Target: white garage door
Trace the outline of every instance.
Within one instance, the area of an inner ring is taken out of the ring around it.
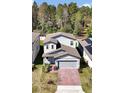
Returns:
[[[61,68],[68,67],[77,68],[77,63],[78,65],[77,61],[73,60],[68,61],[64,60],[63,61],[59,61],[58,64],[60,69]]]

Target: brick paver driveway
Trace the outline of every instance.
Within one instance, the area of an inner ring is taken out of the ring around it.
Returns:
[[[59,69],[58,74],[58,85],[80,85],[80,80],[79,73],[77,69],[69,68],[61,68],[63,69]]]

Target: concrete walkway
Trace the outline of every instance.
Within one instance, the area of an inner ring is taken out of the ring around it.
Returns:
[[[81,87],[80,80],[80,78],[79,73],[77,69],[69,68],[61,68],[63,69],[59,69],[58,74],[58,82],[57,89],[56,93],[84,93]]]

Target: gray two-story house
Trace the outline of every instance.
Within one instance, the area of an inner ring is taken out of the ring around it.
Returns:
[[[46,37],[44,41],[44,52],[42,56],[43,58],[43,62],[46,64],[52,64],[58,67],[59,68],[64,68],[69,67],[78,69],[80,66],[80,59],[81,57],[76,48],[78,46],[78,42],[75,37],[71,34],[62,32],[56,32],[58,33],[48,34]]]

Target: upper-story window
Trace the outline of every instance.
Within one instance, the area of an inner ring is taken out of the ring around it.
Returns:
[[[48,49],[48,45],[46,45],[46,49]]]
[[[51,45],[51,48],[54,49],[54,45]]]
[[[70,41],[70,45],[73,45],[73,41]]]
[[[78,43],[76,41],[76,47],[78,47]]]

